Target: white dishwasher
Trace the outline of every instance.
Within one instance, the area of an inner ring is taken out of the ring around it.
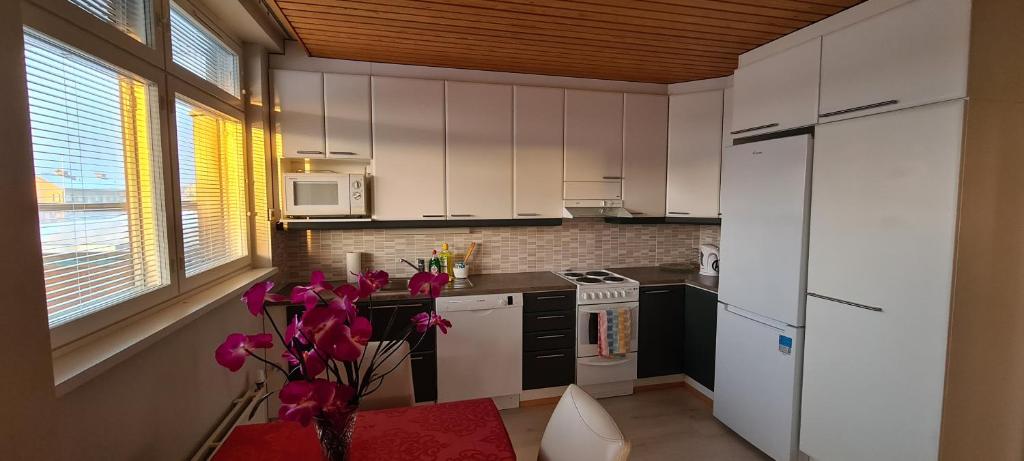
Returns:
[[[518,407],[522,384],[522,293],[446,297],[436,298],[436,309],[438,314],[452,322],[453,326],[446,335],[437,333],[437,369],[438,403],[488,397],[494,400],[499,409]]]

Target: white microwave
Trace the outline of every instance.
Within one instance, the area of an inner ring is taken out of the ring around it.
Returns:
[[[321,172],[317,173],[285,173],[284,178],[285,198],[284,209],[285,215],[293,217],[363,217],[368,216],[366,178],[365,174],[345,174]]]

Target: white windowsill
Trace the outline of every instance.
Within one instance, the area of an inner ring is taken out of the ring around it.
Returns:
[[[116,324],[55,350],[53,356],[55,390],[58,397],[65,394],[203,315],[210,310],[231,300],[238,300],[243,292],[253,283],[269,278],[277,272],[276,267],[249,269],[227,277],[199,290]]]

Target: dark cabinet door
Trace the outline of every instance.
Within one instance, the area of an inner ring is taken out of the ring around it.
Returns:
[[[715,357],[717,322],[717,294],[702,289],[686,286],[685,300],[684,343],[684,372],[689,376],[710,390],[714,390]]]
[[[523,358],[523,389],[536,389],[567,385],[574,382],[576,358],[573,348],[553,350],[525,352]]]
[[[645,287],[641,289],[639,302],[638,355],[638,366],[637,375],[641,378],[682,373],[684,357],[684,326],[685,320],[684,291],[682,286],[669,286],[665,287]]]
[[[436,352],[422,352],[411,354],[410,358],[412,370],[415,400],[417,402],[435,401],[437,398],[437,375]]]

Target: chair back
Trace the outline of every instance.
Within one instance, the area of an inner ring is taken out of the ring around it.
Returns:
[[[569,385],[557,404],[544,432],[540,446],[539,461],[624,461],[628,459],[630,444],[624,437],[615,422],[603,407],[592,397],[576,385]]]
[[[371,394],[363,398],[359,404],[360,409],[370,410],[412,406],[415,402],[412,373],[410,360],[406,356],[410,350],[407,342],[403,342],[394,353],[389,356],[377,369],[382,373],[389,370],[397,364],[399,366],[394,371],[385,377],[381,387]],[[364,366],[368,365],[375,352],[380,348],[382,343],[378,342],[368,342],[364,352]]]

